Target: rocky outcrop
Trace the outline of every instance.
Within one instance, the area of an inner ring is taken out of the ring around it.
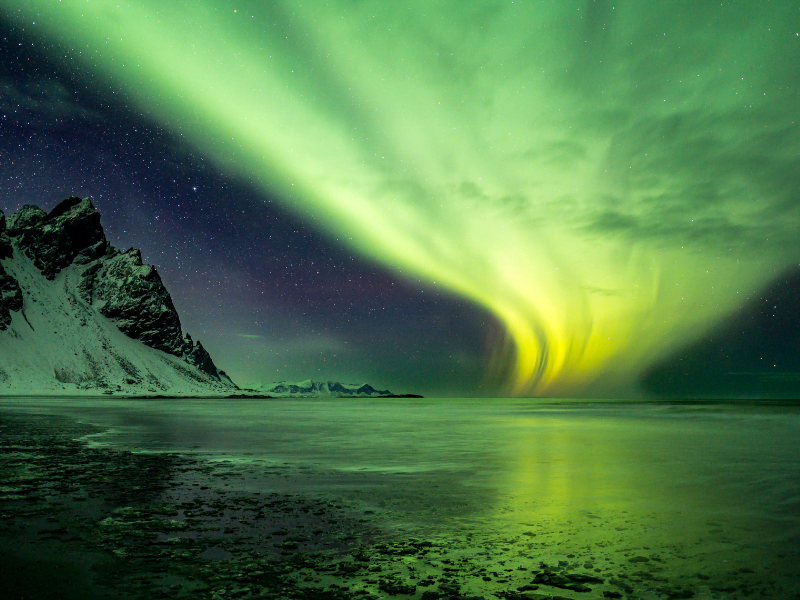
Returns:
[[[11,322],[11,311],[18,311],[22,309],[23,298],[19,284],[11,275],[7,273],[0,263],[0,331],[4,331]],[[10,239],[6,234],[6,221],[4,213],[0,209],[0,259],[9,258],[13,255],[13,247]]]
[[[9,258],[13,255],[13,249],[11,241],[6,232],[7,225],[5,216],[2,210],[0,210],[0,259]]]
[[[7,234],[16,238],[21,247],[29,245],[32,239],[39,237],[38,228],[48,214],[37,206],[31,205],[25,205],[16,213],[10,216],[7,220]]]
[[[96,265],[92,265],[83,273],[88,274],[84,281],[91,279],[90,296],[101,314],[113,320],[120,330],[130,337],[137,339],[149,346],[179,356],[183,353],[183,340],[180,321],[170,296],[155,268],[142,263],[140,250],[131,249],[124,253],[108,256],[98,263],[100,267],[91,275]]]
[[[88,198],[71,197],[60,203],[49,213],[35,206],[27,205],[7,219],[0,211],[0,259],[12,257],[15,247],[27,257],[46,279],[53,281],[66,268],[72,266],[81,270],[69,277],[75,297],[113,322],[115,326],[127,336],[140,341],[149,347],[169,353],[223,383],[233,385],[229,378],[215,366],[210,356],[200,343],[183,337],[180,320],[171,298],[155,267],[143,264],[140,250],[132,249],[122,253],[107,241],[100,223],[100,215]],[[0,331],[6,329],[12,319],[11,311],[22,311],[24,298],[19,284],[0,264]]]
[[[21,250],[32,259],[35,265],[45,277],[51,280],[64,268],[72,263],[80,256],[79,262],[87,262],[103,256],[107,251],[109,246],[100,224],[100,215],[91,204],[90,200],[71,197],[57,205],[50,213],[46,213],[37,207],[28,205],[13,217],[9,225],[9,235],[15,238]]]
[[[200,370],[220,380],[232,382],[225,372],[217,368],[213,362],[210,355],[198,340],[195,344],[189,334],[183,339],[182,352],[182,357],[190,364],[196,367]]]
[[[21,289],[17,281],[5,271],[1,264],[0,266],[0,331],[5,330],[11,322],[11,311],[20,311],[23,306],[23,298]]]

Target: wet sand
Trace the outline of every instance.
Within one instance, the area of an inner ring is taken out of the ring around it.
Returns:
[[[410,528],[387,527],[386,516],[345,493],[287,493],[292,481],[308,475],[292,465],[265,467],[204,460],[182,452],[143,453],[98,446],[90,442],[102,429],[61,416],[0,411],[0,585],[4,598],[72,598],[341,599],[372,598],[545,600],[567,598],[797,598],[798,550],[776,557],[787,565],[783,574],[723,550],[692,557],[685,548],[643,546],[648,528],[658,526],[639,519],[622,527],[594,514],[575,515],[575,520],[519,524],[489,531],[483,524],[451,514],[448,525]],[[711,522],[704,537],[724,541],[727,531]],[[243,491],[241,483],[257,471],[260,491]],[[600,541],[590,533],[609,527]],[[431,499],[419,497],[420,508]]]

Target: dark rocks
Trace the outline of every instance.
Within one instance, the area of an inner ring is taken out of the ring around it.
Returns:
[[[451,596],[455,596],[457,597],[461,595],[461,587],[458,583],[450,581],[445,580],[440,582],[439,591],[445,594],[445,597]]]
[[[99,312],[114,321],[121,331],[130,337],[137,339],[149,346],[179,356],[183,353],[183,339],[179,317],[168,292],[154,267],[142,263],[140,250],[131,249],[126,252],[105,259],[102,267],[96,274],[92,287],[92,298],[98,305]]]
[[[668,599],[673,600],[681,600],[690,598],[694,597],[696,593],[694,589],[690,588],[672,587],[665,587],[660,590]]]
[[[386,580],[379,583],[379,589],[390,595],[413,595],[416,591],[416,585],[407,585],[397,581]]]
[[[8,274],[0,263],[0,331],[5,330],[11,321],[11,316],[10,311],[17,311],[22,309],[23,303],[22,293],[18,283],[12,276]],[[6,234],[6,221],[5,216],[0,209],[0,259],[9,258],[13,255],[13,248],[10,240]]]
[[[13,256],[13,248],[10,239],[6,233],[6,221],[5,216],[2,210],[0,210],[0,259],[9,258]]]
[[[183,337],[180,320],[171,298],[155,268],[142,263],[140,251],[132,249],[122,254],[107,241],[100,222],[100,215],[88,198],[69,197],[47,213],[37,206],[27,205],[7,220],[0,210],[0,259],[13,257],[14,245],[29,258],[46,279],[52,280],[69,265],[87,265],[77,278],[64,280],[73,284],[67,291],[111,320],[126,335],[150,347],[182,358],[189,364],[222,383],[235,387],[226,374],[218,369],[203,346]],[[0,266],[0,330],[6,329],[11,321],[10,311],[22,309],[23,295],[17,282]]]
[[[39,237],[39,230],[41,224],[48,214],[37,206],[31,205],[25,205],[16,213],[7,219],[7,232],[9,236],[14,237],[27,244],[32,238]]]
[[[576,575],[563,575],[558,573],[544,572],[540,572],[534,578],[533,583],[578,592],[587,592],[592,591],[590,587],[581,582],[577,581],[573,577],[580,579],[586,577],[594,581],[597,579],[590,576]]]
[[[199,341],[194,342],[188,333],[182,342],[182,354],[184,359],[188,363],[196,367],[200,370],[219,380],[233,383],[223,371],[219,370],[216,366],[208,353]]]
[[[533,590],[522,590],[518,589],[522,591],[512,591],[498,592],[495,594],[507,600],[537,600],[540,598],[549,598],[549,596],[533,593]],[[538,589],[538,586],[527,586],[534,589]]]
[[[92,295],[95,276],[102,266],[102,263],[98,261],[93,263],[83,271],[78,287],[78,293],[83,300],[88,304],[92,304]]]
[[[604,579],[590,575],[577,573],[573,574],[568,573],[564,576],[571,581],[578,583],[591,583],[600,584],[604,583]]]
[[[630,594],[633,592],[633,588],[626,582],[619,579],[612,578],[609,579],[609,583],[623,590],[626,594]]]
[[[10,275],[6,271],[0,264],[0,331],[5,330],[11,322],[11,311],[18,311],[22,309],[23,305],[23,296],[18,282]]]
[[[64,268],[70,265],[77,256],[83,252],[87,259],[99,258],[106,252],[107,244],[100,222],[100,215],[88,199],[72,197],[60,203],[48,214],[34,206],[25,206],[13,219],[9,226],[9,234],[16,239],[20,247],[32,260],[45,277],[51,280]]]
[[[424,591],[421,597],[421,600],[486,600],[485,596],[472,596],[462,595],[458,593],[453,594],[432,590]]]
[[[86,264],[107,254],[114,255],[118,253],[118,250],[112,247],[105,241],[100,241],[92,245],[87,247],[80,251],[75,257],[73,261],[74,264]]]

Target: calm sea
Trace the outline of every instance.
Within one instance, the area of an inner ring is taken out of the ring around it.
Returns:
[[[800,405],[791,403],[723,402],[637,403],[486,399],[403,399],[157,400],[0,400],[3,410],[57,413],[106,428],[105,433],[92,436],[91,443],[147,452],[180,452],[221,465],[237,476],[218,480],[226,489],[269,490],[336,497],[375,513],[386,534],[457,536],[467,531],[499,553],[519,554],[520,548],[544,562],[557,562],[563,556],[582,556],[594,564],[657,563],[673,577],[748,577],[771,582],[792,597],[800,588]],[[732,597],[724,592],[705,590],[709,597]]]

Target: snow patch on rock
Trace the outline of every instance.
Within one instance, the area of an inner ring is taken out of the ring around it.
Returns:
[[[200,343],[182,335],[180,321],[170,297],[154,267],[143,264],[138,249],[122,253],[108,243],[100,226],[99,215],[88,199],[70,198],[48,213],[28,205],[7,220],[0,211],[0,394],[78,394],[121,393],[133,395],[203,396],[228,394],[238,388],[218,369]]]

